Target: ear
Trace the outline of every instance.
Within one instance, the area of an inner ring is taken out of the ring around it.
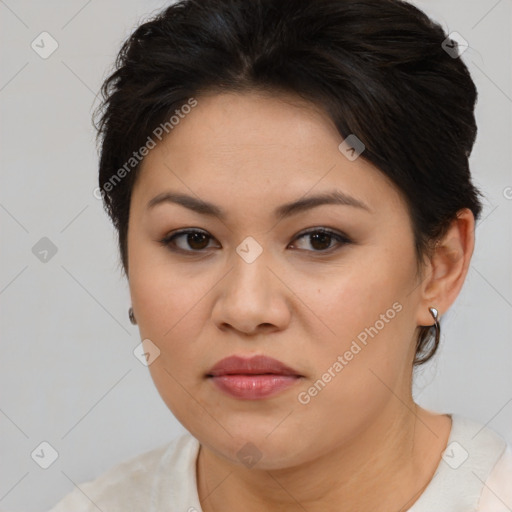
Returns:
[[[429,306],[437,309],[440,317],[448,310],[457,297],[464,283],[469,267],[474,248],[475,236],[475,222],[473,214],[467,207],[459,211],[442,239],[438,241],[432,254],[425,265],[423,279],[421,286],[421,295],[417,317],[418,325],[423,326],[433,325],[434,321],[429,311]]]

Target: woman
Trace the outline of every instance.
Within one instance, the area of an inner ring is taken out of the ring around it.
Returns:
[[[99,127],[101,154],[98,190],[119,234],[119,248],[133,303],[129,313],[143,340],[141,352],[163,401],[189,432],[172,442],[118,466],[67,496],[53,511],[119,510],[228,511],[410,510],[414,511],[511,510],[512,453],[502,438],[488,428],[463,417],[426,410],[414,402],[411,391],[413,367],[431,359],[440,341],[440,319],[454,302],[464,284],[474,247],[474,228],[481,211],[480,195],[472,183],[467,161],[476,136],[474,109],[477,92],[455,42],[417,8],[398,0],[182,0],[138,28],[120,50],[116,71],[106,80]]]

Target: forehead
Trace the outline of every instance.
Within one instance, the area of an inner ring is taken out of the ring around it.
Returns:
[[[229,204],[244,203],[249,207],[284,203],[309,193],[320,193],[340,190],[378,208],[381,203],[403,208],[399,192],[386,176],[362,157],[351,162],[337,147],[343,140],[330,119],[321,109],[296,98],[282,95],[273,97],[257,93],[223,93],[198,97],[196,106],[179,120],[167,136],[152,149],[142,162],[139,176],[133,192],[135,200],[147,202],[168,188],[224,204],[229,210]]]

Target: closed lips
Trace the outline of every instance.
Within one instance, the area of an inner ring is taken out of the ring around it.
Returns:
[[[222,359],[212,367],[206,376],[209,377],[216,377],[224,375],[283,375],[301,377],[300,373],[274,358],[262,355],[258,355],[247,358],[240,356],[232,356]]]

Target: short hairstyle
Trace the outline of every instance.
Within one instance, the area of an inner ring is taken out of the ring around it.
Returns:
[[[396,185],[403,195],[410,214],[418,263],[432,250],[460,209],[469,208],[477,221],[481,212],[480,193],[472,184],[468,161],[477,133],[474,114],[477,92],[466,65],[442,46],[447,37],[442,27],[413,5],[401,0],[183,0],[171,5],[137,28],[121,47],[112,73],[102,84],[102,103],[95,112],[97,133],[100,143],[99,185],[105,208],[116,228],[123,271],[128,270],[127,237],[131,194],[142,159],[136,151],[145,146],[158,126],[169,125],[170,116],[202,93],[255,91],[293,95],[322,108],[333,122],[343,139],[353,134],[366,146],[361,157],[372,163]],[[421,326],[416,345],[415,366],[428,361],[438,349],[430,326]]]

